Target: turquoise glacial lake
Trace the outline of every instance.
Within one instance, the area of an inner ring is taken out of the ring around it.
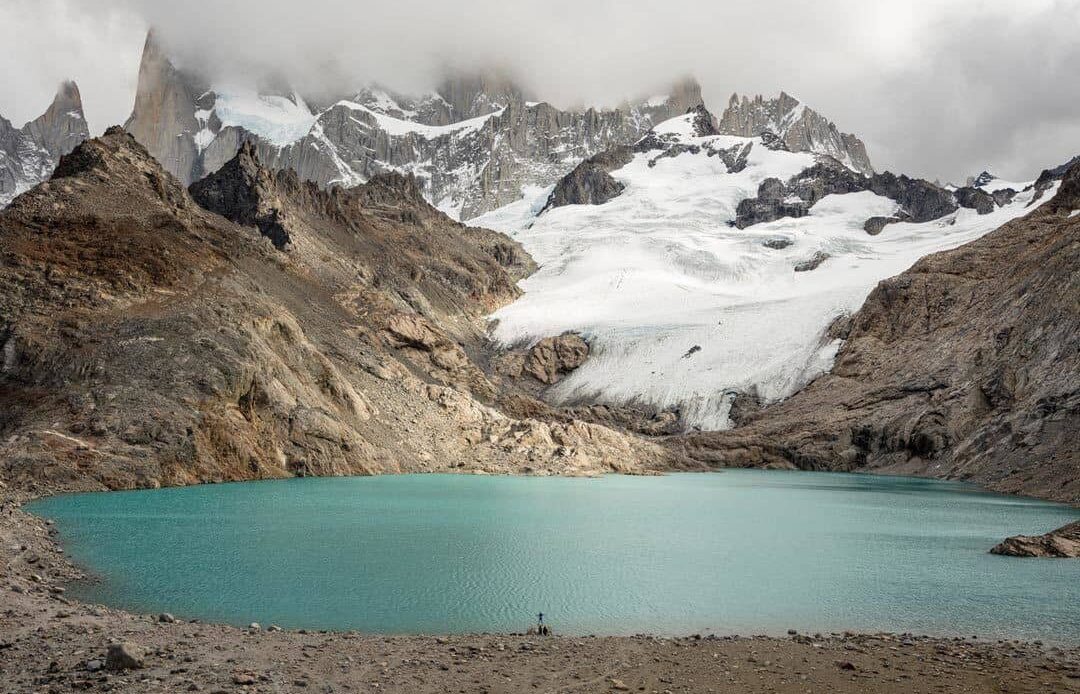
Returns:
[[[81,599],[146,612],[169,611],[181,617],[246,624],[388,633],[523,632],[541,611],[560,634],[782,633],[790,627],[801,631],[878,630],[1080,643],[1080,561],[1019,559],[989,555],[987,550],[1006,535],[1045,532],[1078,518],[1076,508],[986,493],[960,483],[892,477],[799,472],[733,470],[718,473],[588,479],[430,475],[305,479],[60,496],[33,503],[30,511],[55,520],[69,554],[94,576],[68,589]]]

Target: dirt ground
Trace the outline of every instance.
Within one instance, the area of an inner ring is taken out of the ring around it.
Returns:
[[[81,575],[55,542],[52,525],[19,509],[25,497],[10,494],[0,499],[0,692],[57,692],[82,691],[145,692],[457,692],[515,693],[520,692],[876,692],[909,694],[943,692],[1080,692],[1080,648],[1029,642],[944,639],[888,634],[793,634],[786,638],[748,637],[541,637],[505,634],[385,637],[346,633],[280,631],[268,624],[256,630],[184,621],[161,621],[161,615],[139,615],[66,599],[63,585]],[[108,668],[109,644],[128,643],[143,666],[122,671]]]

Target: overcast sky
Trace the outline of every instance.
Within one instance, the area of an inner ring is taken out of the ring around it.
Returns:
[[[407,92],[429,88],[445,66],[503,66],[538,96],[557,105],[602,104],[661,91],[664,83],[687,72],[701,81],[707,105],[719,114],[731,92],[773,94],[784,89],[866,141],[875,167],[956,182],[987,167],[1006,179],[1028,179],[1080,152],[1080,0],[1004,0],[875,2],[871,0],[676,0],[547,0],[541,3],[506,0],[186,0],[0,0],[0,113],[18,125],[44,111],[60,79],[73,78],[79,83],[92,132],[126,120],[132,105],[140,53],[147,26],[155,25],[183,63],[205,65],[228,76],[270,69],[309,87],[377,80]]]

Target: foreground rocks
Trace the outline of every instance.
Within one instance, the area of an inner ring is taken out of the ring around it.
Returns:
[[[991,549],[991,553],[1001,555],[1019,557],[1066,558],[1080,558],[1080,520],[1042,535],[1036,536],[1014,536],[1006,539]]]

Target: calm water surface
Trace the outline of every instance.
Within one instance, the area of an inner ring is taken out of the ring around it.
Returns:
[[[989,555],[986,550],[1007,534],[1046,532],[1078,517],[1074,508],[984,493],[963,484],[905,478],[799,472],[727,471],[723,473],[589,479],[434,475],[307,479],[53,497],[33,504],[31,511],[55,520],[71,555],[99,577],[71,588],[79,598],[147,612],[166,610],[185,617],[245,624],[255,621],[294,627],[437,633],[523,630],[540,610],[561,633],[781,633],[788,628],[812,631],[849,629],[1032,638],[1080,644],[1080,561],[1014,559]]]

